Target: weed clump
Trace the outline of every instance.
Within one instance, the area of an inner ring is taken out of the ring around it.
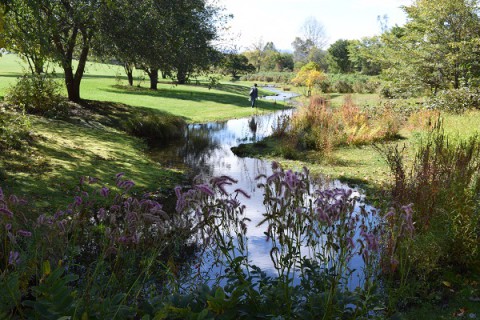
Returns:
[[[310,100],[309,104],[299,109],[299,111],[293,115],[291,129],[288,133],[292,141],[296,141],[297,147],[304,150],[317,150],[329,155],[336,147],[343,145],[363,145],[378,141],[394,139],[398,134],[402,120],[394,111],[387,107],[384,108],[373,117],[365,110],[363,110],[354,104],[350,97],[347,96],[343,105],[339,108],[332,108],[326,99],[318,96],[314,96]]]

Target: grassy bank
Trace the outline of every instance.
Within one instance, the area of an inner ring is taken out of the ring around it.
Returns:
[[[196,84],[182,85],[175,85],[169,80],[162,80],[158,86],[158,90],[148,90],[149,83],[143,72],[136,70],[134,87],[128,87],[126,78],[122,67],[100,63],[93,63],[89,62],[81,86],[81,95],[83,99],[102,101],[118,102],[133,106],[145,107],[170,113],[182,117],[189,122],[203,122],[250,116],[252,111],[249,105],[248,96],[249,86],[234,83],[222,82],[210,90],[206,81],[200,81]],[[27,71],[26,66],[17,56],[9,54],[0,58],[0,97],[4,96],[8,88],[15,83],[16,79]],[[257,111],[266,112],[281,109],[284,105],[266,101],[259,101]],[[62,69],[57,66],[50,66],[50,69],[54,67],[59,81],[63,79]],[[260,95],[265,95],[270,92],[260,89]]]
[[[105,108],[98,107],[105,114],[92,113],[88,116],[72,117],[68,121],[51,119],[35,116],[28,116],[28,129],[32,140],[20,150],[5,150],[0,158],[0,178],[1,186],[6,192],[13,193],[28,199],[40,208],[50,208],[57,209],[65,205],[65,201],[70,201],[64,194],[70,194],[79,183],[80,177],[85,176],[95,177],[107,185],[111,184],[116,174],[122,172],[136,183],[135,191],[141,193],[146,191],[162,193],[172,188],[181,181],[184,172],[182,168],[167,169],[161,167],[153,161],[144,156],[147,146],[145,142],[139,138],[133,137],[118,129],[118,124],[110,120],[110,127],[101,123],[106,121]],[[126,114],[121,107],[110,106],[111,116],[116,110],[117,116]]]

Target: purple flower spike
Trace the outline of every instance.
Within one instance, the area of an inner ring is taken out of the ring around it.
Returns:
[[[243,196],[249,199],[252,197],[245,191],[241,189],[236,189],[234,192],[242,194]]]
[[[77,206],[81,205],[83,201],[81,197],[77,196],[75,196],[74,199],[74,204]]]
[[[6,208],[0,208],[0,214],[1,214],[9,218],[13,218],[13,212],[12,212]]]
[[[212,189],[206,184],[199,184],[201,185],[196,185],[195,188],[203,193],[204,193],[210,196],[214,196],[214,193]]]
[[[271,165],[272,169],[272,170],[276,171],[275,170],[279,169],[280,166],[278,162],[274,161],[273,161]]]
[[[100,191],[101,196],[106,197],[104,198],[108,197],[109,193],[110,190],[106,187],[102,187]]]
[[[17,234],[22,236],[25,237],[31,237],[32,235],[32,233],[28,231],[23,230],[19,230],[18,229]]]
[[[12,202],[14,204],[18,204],[19,200],[17,196],[13,195],[12,194],[9,198],[10,202]]]
[[[18,264],[20,260],[20,254],[18,252],[14,251],[10,251],[9,256],[9,264],[14,266]]]

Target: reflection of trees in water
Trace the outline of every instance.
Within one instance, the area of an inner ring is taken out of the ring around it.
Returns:
[[[216,174],[229,174],[230,168],[230,162],[225,160],[232,156],[229,148],[243,142],[255,142],[271,134],[280,113],[281,114],[291,114],[292,110],[285,110],[285,111],[262,115],[258,114],[251,115],[251,118],[231,120],[227,122],[216,122],[204,124],[192,124],[188,126],[182,139],[170,142],[169,146],[154,150],[151,154],[154,159],[164,166],[169,167],[187,167],[195,175],[201,174],[207,176],[213,176],[215,167],[219,172]],[[249,162],[240,164],[245,167],[241,174],[250,175],[255,177],[258,173],[254,163]],[[247,180],[255,185],[255,183],[250,176]]]
[[[220,147],[220,141],[214,138],[213,133],[225,129],[225,123],[220,124],[209,124],[189,126],[186,131],[185,138],[182,147],[178,149],[178,154],[189,167],[197,174],[203,173],[201,174],[212,175],[212,163],[211,159],[213,155]]]

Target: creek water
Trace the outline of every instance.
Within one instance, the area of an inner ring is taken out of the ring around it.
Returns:
[[[257,227],[258,223],[263,219],[262,215],[265,211],[262,189],[258,189],[255,178],[262,173],[268,176],[272,173],[271,161],[247,157],[238,157],[230,149],[242,143],[257,142],[270,135],[277,122],[282,116],[291,115],[295,109],[290,108],[266,114],[260,114],[256,109],[252,109],[250,117],[219,122],[200,124],[190,124],[186,129],[184,142],[170,145],[154,151],[152,157],[166,167],[184,165],[193,171],[195,175],[200,176],[202,181],[207,181],[212,177],[226,175],[238,181],[234,188],[241,188],[251,195],[250,199],[242,198],[242,202],[246,207],[245,215],[251,220],[247,227],[249,258],[252,263],[273,276],[275,272],[270,256],[271,245],[266,241],[265,226]],[[278,94],[260,98],[269,100],[286,101],[296,95],[293,93],[280,91],[274,88],[267,88]],[[349,263],[356,267],[360,267],[362,263],[361,258],[356,258]],[[336,181],[331,183],[333,187],[349,188]],[[250,108],[247,102],[245,108]]]

